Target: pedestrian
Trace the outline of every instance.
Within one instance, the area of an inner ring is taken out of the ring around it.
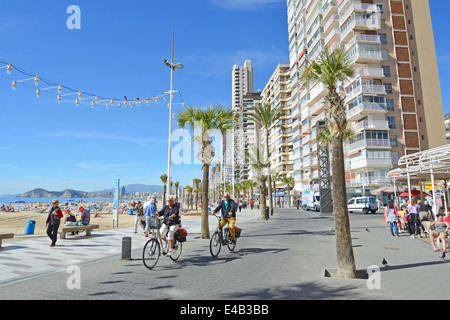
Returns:
[[[151,217],[156,211],[155,199],[154,199],[149,196],[147,199],[148,200],[144,205],[144,215],[146,224],[144,232],[145,233],[145,237],[148,237],[150,220]],[[154,229],[152,229],[152,238],[154,235]]]
[[[400,230],[404,232],[406,232],[407,229],[405,219],[405,206],[401,206],[400,211],[399,209],[398,214],[400,225]]]
[[[397,235],[396,236],[399,237],[398,226],[398,216],[399,216],[397,211],[392,200],[391,199],[388,203],[388,206],[386,211],[387,213],[386,222],[389,223],[390,227],[390,231],[392,236],[393,236]],[[395,235],[394,235],[394,232],[393,227],[395,227]]]
[[[135,215],[134,229],[134,233],[137,233],[137,228],[140,223],[142,226],[141,222],[143,218],[143,208],[140,200],[135,205],[133,211]],[[143,226],[143,230],[145,229]]]
[[[421,226],[419,214],[420,207],[417,203],[417,198],[413,197],[412,196],[411,203],[408,207],[410,216],[409,215],[408,223],[410,227],[410,233],[411,237],[421,237],[420,226]]]
[[[46,221],[47,230],[47,234],[51,240],[52,241],[50,245],[50,247],[54,247],[56,245],[57,237],[57,233],[60,223],[60,219],[63,218],[63,214],[60,208],[59,207],[59,202],[56,198],[52,202],[52,206],[50,209],[50,211]]]
[[[442,242],[443,248],[442,252],[444,253],[446,250],[446,239],[450,226],[448,222],[444,221],[444,215],[442,214],[438,214],[437,217],[437,221],[433,221],[428,227],[428,231],[431,231],[430,230],[433,225],[435,226],[435,230],[430,232],[430,240],[434,250],[434,252],[440,251],[436,247],[434,239],[438,237],[440,238]]]
[[[418,200],[418,204],[420,209],[419,211],[419,215],[420,221],[428,221],[428,220],[430,217],[430,212],[429,210],[427,201],[423,202],[420,200]]]

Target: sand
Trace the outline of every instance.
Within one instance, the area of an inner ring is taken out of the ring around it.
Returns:
[[[38,205],[30,205],[25,206],[23,205],[13,205],[17,211],[15,212],[6,212],[0,211],[0,232],[14,233],[14,239],[5,239],[2,241],[10,241],[24,239],[32,237],[46,236],[46,227],[45,223],[47,219],[48,213],[39,213],[34,207]],[[91,219],[90,223],[99,225],[99,230],[112,229],[113,223],[113,216],[111,210],[105,209],[107,210],[97,211],[97,218],[94,214],[95,210],[91,210]],[[135,215],[129,215],[129,207],[127,206],[119,216],[119,228],[130,227],[134,226],[135,220]],[[29,220],[35,220],[35,225],[34,234],[30,235],[24,235]],[[195,211],[191,211],[188,213],[182,213],[182,220],[200,216],[200,212]],[[77,220],[80,219],[81,213],[77,211],[79,205],[75,206],[69,206],[70,211],[78,213],[76,214]],[[87,203],[82,205],[86,208],[91,205]],[[67,207],[61,206],[63,210]],[[138,229],[139,231],[143,229]]]

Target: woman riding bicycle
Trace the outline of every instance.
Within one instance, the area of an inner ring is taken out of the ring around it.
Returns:
[[[167,238],[169,245],[169,253],[165,256],[169,256],[173,253],[174,239],[174,233],[179,229],[181,219],[178,206],[175,203],[175,197],[169,196],[168,202],[167,200],[168,205],[164,206],[162,210],[157,212],[152,215],[164,216],[164,222],[160,229],[160,234],[164,241],[167,234]]]
[[[227,191],[224,195],[224,199],[222,200],[214,211],[214,213],[219,212],[217,211],[221,210],[221,214],[222,216],[220,221],[220,225],[222,229],[226,224],[228,221],[231,236],[231,240],[233,244],[235,241],[235,231],[234,227],[236,220],[236,213],[237,205],[235,201],[231,199],[230,200],[230,195]]]

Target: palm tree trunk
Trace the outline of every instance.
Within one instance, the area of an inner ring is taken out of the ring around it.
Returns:
[[[344,157],[343,146],[343,139],[341,134],[341,137],[334,136],[332,140],[332,179],[333,185],[332,189],[333,207],[335,222],[335,230],[337,261],[337,276],[343,278],[357,278],[355,262],[352,244],[350,225],[347,203],[345,177]]]
[[[270,215],[273,215],[273,204],[271,187],[272,183],[271,182],[270,165],[269,148],[269,133],[267,129],[266,131],[266,153],[268,164],[268,178],[269,192],[268,197],[269,195],[269,201]]]
[[[209,239],[210,237],[209,227],[208,214],[208,200],[209,178],[209,169],[210,165],[205,163],[204,163],[202,167],[203,171],[202,188],[202,201],[201,208],[202,212],[201,213],[201,238],[204,239]]]
[[[268,218],[266,214],[266,207],[267,209],[266,202],[266,182],[263,174],[261,172],[260,177],[259,189],[260,191],[260,204],[261,216],[261,220],[268,220]]]

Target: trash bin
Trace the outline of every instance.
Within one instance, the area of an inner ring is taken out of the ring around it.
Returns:
[[[32,220],[28,220],[26,228],[24,234],[34,234],[35,226],[36,221]]]
[[[133,215],[133,210],[134,209],[130,208],[129,213],[129,215]]]

